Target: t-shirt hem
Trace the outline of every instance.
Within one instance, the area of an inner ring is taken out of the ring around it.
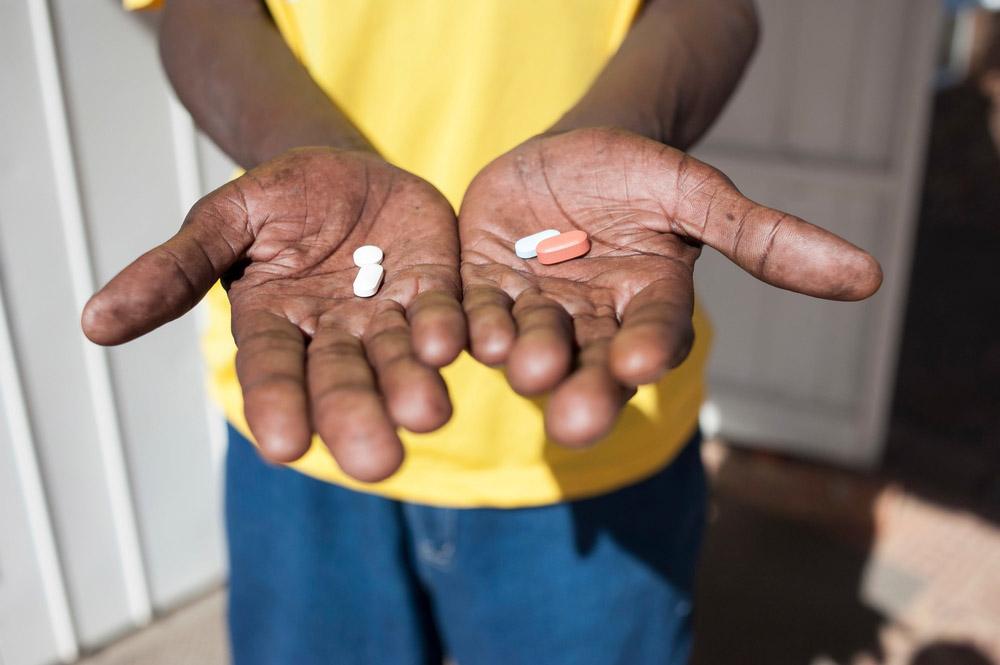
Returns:
[[[688,423],[676,430],[685,433],[669,444],[648,446],[646,455],[633,456],[627,464],[620,464],[596,474],[592,467],[576,471],[539,466],[528,469],[507,468],[476,470],[443,470],[433,472],[421,468],[421,484],[427,491],[415,491],[411,485],[403,489],[390,486],[372,486],[342,476],[297,468],[295,463],[288,464],[287,468],[312,478],[354,491],[399,501],[445,508],[496,508],[505,509],[539,507],[600,496],[640,482],[656,474],[672,462],[696,434],[698,425],[698,410],[694,408]],[[504,486],[520,488],[516,496],[482,492],[482,488]],[[231,425],[252,443],[252,439],[243,419],[229,418]],[[525,492],[524,487],[543,485],[547,490],[534,493]]]

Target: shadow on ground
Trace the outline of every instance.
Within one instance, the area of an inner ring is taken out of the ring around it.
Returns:
[[[912,277],[895,394],[894,411],[884,470],[914,491],[951,505],[958,505],[1000,524],[1000,333],[1000,153],[991,140],[986,121],[988,111],[987,100],[971,87],[958,87],[940,93],[936,101]]]
[[[694,664],[699,665],[731,664],[808,665],[821,655],[843,664],[858,652],[879,653],[877,631],[884,618],[858,602],[858,591],[867,553],[863,547],[849,547],[802,523],[781,519],[731,498],[715,498],[699,581]]]

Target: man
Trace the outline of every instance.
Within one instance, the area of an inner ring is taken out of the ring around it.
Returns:
[[[853,301],[874,293],[882,277],[875,259],[835,235],[743,198],[723,174],[681,152],[707,130],[737,82],[756,43],[756,17],[749,0],[567,0],[385,1],[169,0],[160,34],[164,69],[197,123],[248,172],[197,202],[177,235],[137,260],[96,295],[84,311],[84,329],[94,342],[124,343],[186,312],[221,278],[227,293],[211,290],[215,324],[208,343],[216,393],[233,425],[227,467],[227,521],[231,557],[230,634],[236,663],[436,663],[447,653],[459,663],[681,663],[689,652],[691,591],[706,498],[695,433],[708,343],[708,327],[694,303],[693,265],[705,243],[764,281],[815,296]],[[550,267],[515,257],[515,240],[547,228],[587,230],[593,246],[588,256]],[[352,296],[353,250],[365,243],[384,249],[385,284],[371,300]],[[243,437],[253,437],[263,457],[296,470],[263,464]]]

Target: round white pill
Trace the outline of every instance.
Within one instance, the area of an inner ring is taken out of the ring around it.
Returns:
[[[546,239],[560,235],[560,231],[553,229],[548,229],[517,240],[515,244],[515,253],[519,258],[528,259],[536,257],[537,253],[536,249],[539,243]]]
[[[375,295],[383,281],[385,269],[377,263],[361,266],[353,283],[353,291],[356,296],[366,298]]]
[[[356,249],[353,254],[353,260],[356,266],[361,267],[368,265],[381,264],[384,255],[382,250],[378,246],[372,245],[365,245]]]

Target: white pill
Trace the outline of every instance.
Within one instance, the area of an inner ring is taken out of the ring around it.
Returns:
[[[536,246],[543,240],[560,235],[560,231],[552,229],[548,229],[517,240],[515,244],[515,253],[520,259],[529,259],[537,256]]]
[[[378,246],[370,245],[365,245],[356,249],[353,254],[353,260],[356,266],[361,267],[366,265],[379,264],[383,261],[383,252]]]
[[[377,292],[384,278],[384,268],[378,264],[361,265],[353,284],[353,290],[355,295],[359,297],[371,297]]]

